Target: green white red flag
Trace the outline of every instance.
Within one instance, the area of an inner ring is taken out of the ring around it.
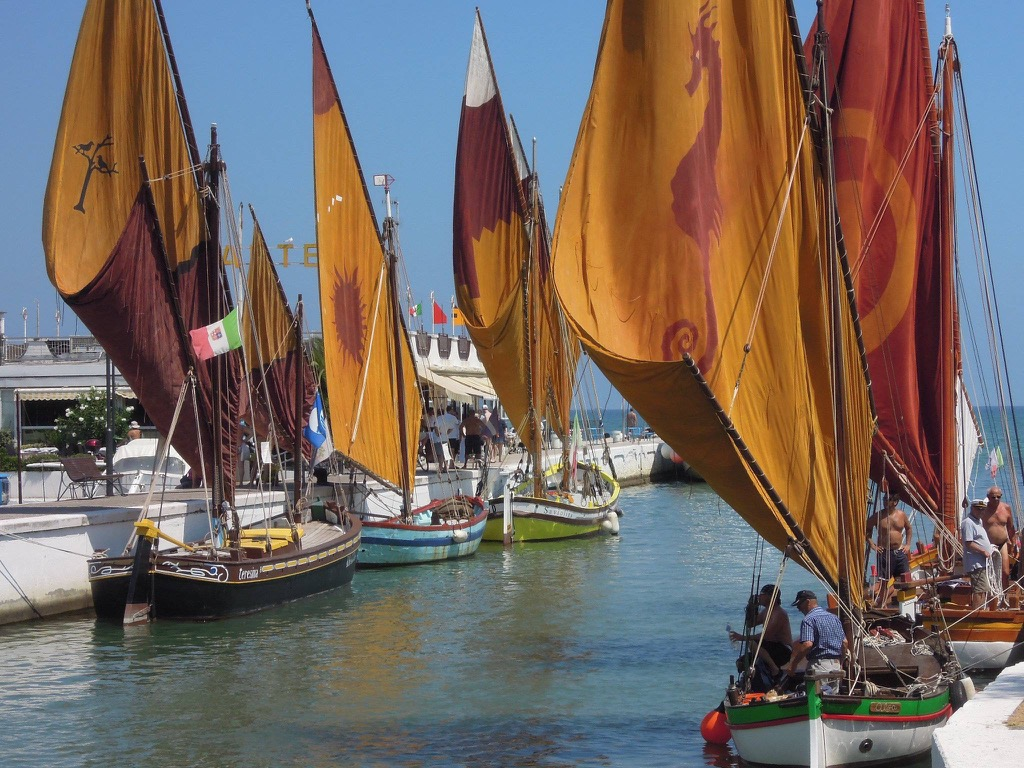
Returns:
[[[193,348],[198,359],[205,360],[240,347],[242,344],[236,308],[220,321],[196,330],[191,330],[190,334]]]

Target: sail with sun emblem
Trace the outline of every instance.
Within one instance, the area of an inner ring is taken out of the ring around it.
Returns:
[[[422,410],[409,343],[396,343],[395,324],[402,314],[394,311],[386,259],[377,222],[318,30],[313,26],[314,161],[320,294],[331,430],[336,449],[358,464],[397,488],[411,488]],[[404,440],[395,427],[399,398],[404,401],[407,415]],[[396,378],[396,363],[406,372],[400,392]]]
[[[330,423],[335,448],[370,477],[349,483],[349,501],[364,521],[359,560],[361,567],[399,565],[457,558],[473,554],[479,547],[488,514],[481,499],[462,495],[448,479],[447,495],[436,486],[431,490],[432,502],[414,508],[416,455],[423,412],[410,345],[398,302],[396,274],[398,266],[397,225],[392,216],[389,184],[384,183],[387,210],[382,233],[378,228],[353,142],[312,9],[306,2],[312,28],[314,177],[320,296]],[[369,489],[369,480],[379,481],[398,494],[398,498]]]

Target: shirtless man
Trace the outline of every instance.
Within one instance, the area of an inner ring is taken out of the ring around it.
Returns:
[[[781,607],[779,590],[772,584],[766,584],[761,589],[757,597],[759,611],[751,626],[765,625],[761,634],[743,635],[730,631],[730,640],[736,641],[745,640],[749,642],[751,648],[757,648],[759,641],[762,645],[756,659],[764,663],[773,679],[790,660],[793,642],[790,623],[785,610]],[[762,633],[765,638],[761,642]]]
[[[991,543],[1001,554],[1002,577],[1002,586],[1005,590],[1009,585],[1011,547],[1016,536],[1013,517],[1012,509],[1008,503],[1002,501],[1002,490],[997,486],[993,486],[988,490],[987,497],[988,502],[981,516],[982,522]]]
[[[909,564],[910,543],[912,539],[912,526],[905,512],[898,508],[898,497],[894,494],[886,494],[884,508],[872,514],[867,520],[866,533],[867,540],[877,555],[878,585],[884,584],[891,578],[899,579],[910,571]],[[872,531],[878,526],[877,540],[872,542]],[[888,596],[886,590],[881,590],[879,597]]]

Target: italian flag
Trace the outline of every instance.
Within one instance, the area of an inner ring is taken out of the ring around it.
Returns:
[[[198,360],[205,360],[240,347],[242,343],[239,329],[237,312],[235,308],[222,320],[202,328],[190,331],[192,345]]]

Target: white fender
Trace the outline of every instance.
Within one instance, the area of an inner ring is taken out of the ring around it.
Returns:
[[[452,533],[452,538],[455,543],[463,543],[468,540],[468,534],[466,530],[461,528],[459,529],[455,529]]]
[[[619,534],[619,522],[618,517],[614,510],[609,512],[601,523],[602,529],[614,535]]]

